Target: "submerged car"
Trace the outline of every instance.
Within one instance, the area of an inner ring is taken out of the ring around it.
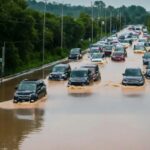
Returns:
[[[146,51],[148,51],[149,53],[150,49],[150,42],[145,42],[144,44]]]
[[[78,68],[80,69],[75,69],[71,71],[70,77],[68,83],[68,87],[71,86],[83,86],[88,85],[93,82],[93,78],[90,70],[86,68]]]
[[[104,53],[94,53],[91,57],[91,61],[94,62],[104,63],[106,59]]]
[[[125,71],[124,75],[123,73],[123,77],[122,84],[125,85],[135,85],[140,86],[144,85],[145,81],[144,77],[140,68],[127,68]]]
[[[134,53],[145,53],[146,51],[146,50],[143,44],[137,44],[136,46],[135,44],[133,49]]]
[[[130,44],[131,40],[129,39],[125,39],[123,40],[119,40],[120,44],[125,48],[128,48],[129,47],[131,43]]]
[[[148,79],[150,79],[150,62],[149,62],[146,68],[145,78],[146,77]]]
[[[127,53],[126,49],[122,46],[116,46],[114,50],[114,52],[122,52],[123,53],[125,57],[127,57]]]
[[[72,59],[70,60],[74,59],[72,60],[77,60],[82,58],[81,48],[74,48],[70,50],[70,53],[68,59]]]
[[[110,56],[112,54],[113,46],[112,45],[108,45],[103,48],[103,49],[105,56]]]
[[[116,61],[125,61],[125,57],[124,52],[120,51],[117,51],[113,52],[113,53],[111,57],[111,60]]]
[[[51,73],[50,73],[48,78],[50,79],[48,80],[67,80],[70,75],[71,68],[69,64],[57,64],[59,65],[55,65],[53,68]]]
[[[146,52],[145,54],[144,52],[143,61],[143,65],[147,65],[150,61],[150,52]]]
[[[87,65],[81,66],[81,68],[89,68],[87,69],[91,70],[91,74],[94,81],[100,80],[101,78],[101,76],[98,65],[96,64],[89,64]]]
[[[13,102],[15,103],[22,102],[26,101],[33,102],[37,100],[42,97],[43,97],[47,94],[46,90],[46,86],[44,82],[45,81],[39,80],[25,80],[21,81],[19,85],[18,85],[16,89],[17,89],[14,95],[14,97]]]

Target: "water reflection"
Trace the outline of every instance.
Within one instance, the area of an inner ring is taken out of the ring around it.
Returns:
[[[42,127],[44,111],[43,109],[24,109],[8,110],[0,109],[0,149],[15,150],[19,150],[19,146],[26,136],[32,132],[38,131]]]

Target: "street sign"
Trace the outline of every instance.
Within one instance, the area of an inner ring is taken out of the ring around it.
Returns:
[[[0,63],[2,63],[2,58],[0,58]]]

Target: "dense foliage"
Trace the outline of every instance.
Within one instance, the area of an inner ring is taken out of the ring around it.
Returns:
[[[113,17],[117,17],[122,16],[122,17],[126,24],[142,24],[145,20],[145,18],[148,12],[142,7],[133,5],[128,7],[124,6],[124,5],[118,8],[116,8],[112,6],[106,6],[106,4],[102,1],[95,1],[94,4],[94,16],[95,18],[99,16],[102,17],[105,15],[108,17],[109,17],[111,13]],[[63,4],[64,10],[65,8],[64,14],[68,16],[78,17],[80,14],[81,13],[85,13],[89,15],[91,15],[91,7],[77,6],[72,6],[68,4]],[[54,2],[47,4],[47,11],[57,15],[61,15],[62,4]],[[36,2],[36,0],[28,0],[29,7],[30,7],[37,10],[43,11],[44,7],[44,1]]]

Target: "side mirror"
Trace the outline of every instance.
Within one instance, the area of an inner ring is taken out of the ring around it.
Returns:
[[[121,74],[124,76],[125,76],[125,73]]]

